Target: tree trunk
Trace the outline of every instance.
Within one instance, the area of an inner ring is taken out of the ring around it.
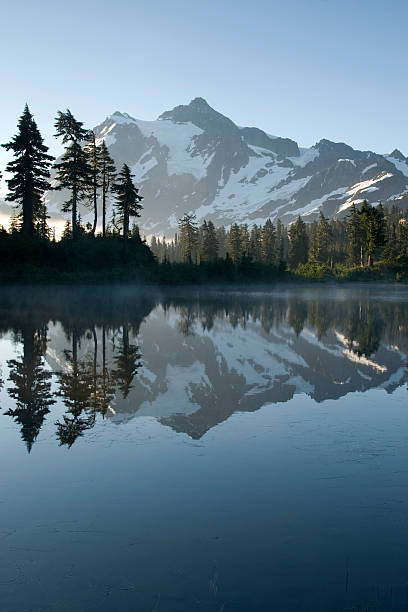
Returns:
[[[72,239],[76,241],[77,233],[77,186],[75,185],[73,186],[72,195]]]
[[[103,180],[102,195],[102,235],[104,239],[106,236],[106,191],[105,176]]]
[[[124,212],[123,234],[123,253],[125,262],[127,262],[128,250],[128,236],[129,218],[128,211],[126,208]]]
[[[97,207],[97,191],[96,182],[94,179],[93,194],[94,214],[94,220],[92,230],[92,234],[94,237],[96,229],[97,225],[97,214],[98,216]]]
[[[23,214],[22,233],[26,236],[31,236],[34,234],[33,211],[33,205],[32,198],[28,197],[24,197],[22,209]]]

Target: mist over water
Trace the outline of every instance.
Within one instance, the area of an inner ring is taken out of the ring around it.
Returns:
[[[214,289],[161,291],[128,287],[27,287],[3,289],[0,296],[0,460],[3,467],[0,482],[0,587],[5,611],[153,610],[157,612],[336,610],[403,610],[408,603],[407,478],[408,289],[401,287],[361,286],[325,287],[285,287],[251,292]]]

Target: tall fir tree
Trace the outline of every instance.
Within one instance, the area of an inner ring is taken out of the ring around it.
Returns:
[[[68,108],[65,112],[58,111],[57,117],[55,122],[56,136],[62,138],[62,143],[66,146],[60,162],[54,165],[57,171],[56,177],[57,185],[53,188],[59,190],[66,188],[70,191],[70,198],[63,204],[63,212],[71,211],[72,220],[71,218],[72,239],[76,240],[78,233],[78,202],[85,197],[91,181],[91,169],[89,165],[87,155],[82,146],[87,137],[88,132],[83,127],[83,123],[76,120]]]
[[[329,222],[323,215],[322,211],[320,211],[318,224],[314,227],[314,231],[312,237],[310,251],[310,259],[322,264],[327,263],[331,260],[331,251],[333,235]]]
[[[294,269],[300,264],[306,263],[308,256],[308,240],[305,223],[299,215],[297,220],[290,226],[289,233],[290,246],[289,255],[290,264]]]
[[[228,251],[229,255],[234,263],[238,263],[241,259],[242,255],[241,232],[240,228],[238,224],[234,223],[231,227],[229,232],[228,241]]]
[[[100,146],[99,154],[100,172],[102,196],[102,236],[106,237],[106,211],[107,199],[116,178],[116,167],[114,162],[110,155],[107,147],[104,141],[103,141]]]
[[[377,253],[379,249],[385,245],[385,229],[386,231],[384,212],[383,208],[381,204],[377,207],[372,206],[365,200],[361,208],[358,212],[363,232],[363,242],[368,266],[372,266],[374,261],[374,257]]]
[[[360,217],[354,202],[350,208],[350,212],[347,218],[346,232],[347,236],[347,263],[352,266],[359,265],[363,266],[363,230]]]
[[[249,257],[250,255],[250,235],[247,224],[243,224],[240,229],[241,229],[241,256],[244,257]]]
[[[276,224],[276,229],[275,252],[275,262],[277,266],[281,267],[285,259],[285,233],[286,231],[282,223],[278,217]]]
[[[261,228],[254,224],[252,228],[251,227],[249,253],[252,260],[257,261],[261,261],[262,254],[261,237]]]
[[[27,104],[18,122],[18,132],[9,142],[2,145],[7,151],[13,151],[14,160],[7,164],[6,169],[12,176],[7,182],[9,190],[5,200],[16,203],[18,210],[18,217],[21,222],[21,232],[27,236],[32,236],[35,232],[35,225],[39,221],[45,205],[43,201],[44,192],[50,188],[49,180],[51,163],[54,158],[47,153],[48,147],[43,143],[43,139]]]
[[[261,251],[262,259],[263,263],[274,266],[275,262],[276,235],[275,228],[269,218],[265,223],[262,229],[261,238]]]
[[[134,175],[132,175],[128,165],[124,164],[118,176],[118,182],[113,185],[113,189],[116,194],[116,201],[115,205],[119,213],[119,218],[122,225],[123,237],[123,249],[125,260],[127,259],[127,249],[130,217],[140,217],[140,212],[144,206],[140,205],[143,198],[139,193],[139,189],[133,184]]]
[[[216,232],[215,227],[212,221],[207,221],[209,222],[204,222],[202,226],[203,230],[202,253],[204,261],[213,261],[217,259],[219,246]]]
[[[178,222],[180,232],[179,237],[182,253],[183,261],[190,263],[193,263],[193,256],[196,255],[198,244],[198,230],[195,215],[186,213]]]
[[[89,167],[89,183],[87,186],[87,195],[94,214],[93,223],[91,231],[92,235],[95,236],[98,218],[98,189],[102,186],[101,177],[101,149],[96,143],[96,137],[94,131],[92,130],[88,132],[86,137],[87,143],[84,147]]]

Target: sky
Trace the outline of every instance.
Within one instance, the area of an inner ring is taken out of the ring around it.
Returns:
[[[118,109],[140,119],[153,119],[166,110],[199,96],[239,125],[259,127],[269,133],[294,139],[302,146],[311,146],[322,138],[345,142],[356,148],[384,153],[398,148],[408,155],[406,26],[408,22],[408,2],[404,0],[379,1],[375,0],[255,0],[251,2],[238,0],[152,0],[147,1],[131,0],[36,0],[0,0],[1,15],[0,34],[1,82],[0,143],[7,142],[15,131],[17,120],[27,102],[52,153],[58,154],[62,149],[53,136],[55,111],[67,108],[90,129]],[[0,170],[4,169],[9,153],[0,149]]]

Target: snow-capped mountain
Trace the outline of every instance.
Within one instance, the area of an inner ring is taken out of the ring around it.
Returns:
[[[199,220],[212,219],[216,225],[228,225],[233,222],[262,223],[269,217],[273,219],[279,218],[286,223],[293,221],[299,214],[311,221],[321,209],[327,217],[345,214],[353,202],[358,205],[365,199],[372,203],[385,202],[396,199],[398,204],[404,207],[408,205],[408,159],[397,149],[387,156],[368,151],[358,151],[345,144],[322,140],[310,148],[300,148],[294,140],[269,135],[256,127],[241,127],[209,106],[203,98],[196,98],[187,105],[178,106],[164,113],[155,121],[140,121],[125,113],[115,112],[95,128],[97,139],[105,141],[118,167],[125,162],[130,165],[144,197],[144,209],[140,224],[145,233],[172,235],[177,227],[177,219],[187,212],[194,212]],[[54,193],[47,199],[52,215],[58,213],[61,194]],[[80,213],[86,219],[86,208]]]

